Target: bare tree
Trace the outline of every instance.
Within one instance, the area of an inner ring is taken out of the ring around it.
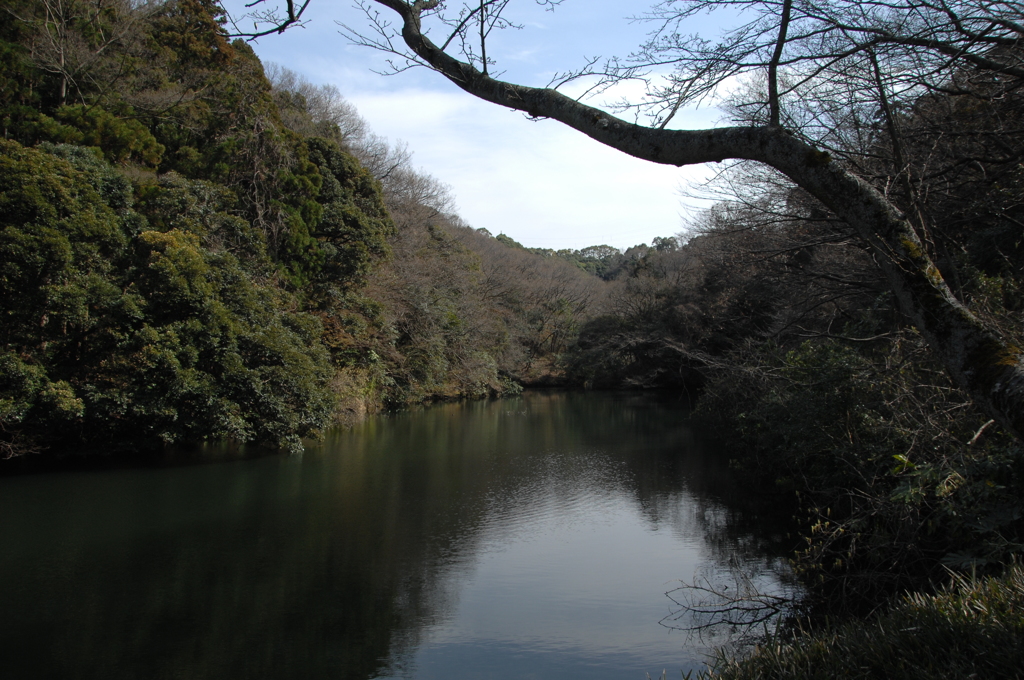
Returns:
[[[1024,436],[1024,353],[957,300],[928,250],[919,219],[864,177],[844,151],[849,147],[842,138],[857,132],[856,117],[872,106],[891,112],[931,91],[966,92],[957,79],[960,72],[984,73],[997,88],[1016,89],[1024,78],[1020,47],[1024,34],[1024,3],[980,0],[883,0],[867,3],[851,0],[663,0],[645,17],[658,23],[650,40],[632,57],[561,76],[558,83],[599,75],[598,87],[632,79],[648,83],[647,97],[620,108],[634,111],[635,123],[560,93],[556,87],[530,87],[499,80],[488,73],[495,56],[486,50],[490,31],[510,25],[501,15],[509,3],[498,0],[461,3],[456,9],[438,0],[375,0],[360,3],[369,19],[370,31],[348,30],[352,40],[398,56],[395,69],[426,65],[475,97],[540,118],[553,118],[604,144],[638,158],[678,166],[736,159],[763,163],[780,172],[846,222],[869,245],[901,309],[925,337],[958,385],[968,390],[983,409],[1018,437]],[[745,117],[738,126],[698,130],[678,130],[667,127],[681,107],[715,96],[723,85],[738,81],[746,83]],[[686,19],[721,6],[740,11],[745,22],[716,42],[684,33]],[[379,8],[395,13],[401,25],[395,28]],[[443,37],[439,46],[427,33]]]
[[[58,102],[63,105],[74,90],[81,97],[82,80],[89,80],[91,85],[103,81],[116,81],[123,73],[119,60],[124,57],[110,57],[111,53],[128,51],[140,41],[139,24],[159,9],[160,3],[150,0],[41,0],[39,17],[8,11],[17,20],[34,26],[36,34],[32,43],[32,58],[41,69],[58,77]],[[107,72],[97,77],[104,64]],[[114,65],[104,63],[113,58]]]
[[[359,114],[355,106],[342,96],[338,88],[332,84],[315,85],[295,72],[276,63],[267,63],[264,68],[266,76],[272,86],[281,112],[282,120],[286,126],[304,135],[337,139],[343,145],[349,147],[366,139],[370,134],[366,122]]]
[[[423,224],[440,216],[448,217],[456,211],[450,186],[412,167],[412,154],[405,143],[392,143],[384,137],[373,133],[354,105],[342,96],[338,88],[332,84],[315,85],[295,72],[277,64],[270,63],[265,66],[265,73],[273,89],[283,123],[290,129],[306,136],[318,136],[336,141],[355,156],[370,173],[381,183],[388,209],[399,228]]]

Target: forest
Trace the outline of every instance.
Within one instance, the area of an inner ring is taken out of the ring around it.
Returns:
[[[313,84],[281,65],[262,64],[245,41],[231,38],[215,0],[139,3],[126,0],[0,0],[0,314],[0,470],[114,454],[143,462],[168,449],[222,440],[296,451],[304,439],[375,412],[433,400],[514,395],[525,386],[669,390],[694,399],[696,416],[727,441],[740,482],[758,490],[753,503],[786,507],[794,516],[795,568],[809,588],[807,620],[872,612],[903,592],[935,593],[954,573],[997,576],[1018,559],[1024,539],[1024,456],[1019,435],[997,420],[951,373],[894,294],[874,251],[852,227],[808,192],[761,165],[733,163],[710,186],[717,203],[681,231],[623,251],[604,245],[558,251],[536,248],[464,223],[444,182],[414,168],[409,150],[380,137],[334,86]],[[850,107],[828,150],[911,214],[954,297],[1010,347],[1024,347],[1024,100],[1020,78],[967,64],[899,110]]]

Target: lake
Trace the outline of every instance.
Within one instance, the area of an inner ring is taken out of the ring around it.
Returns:
[[[4,678],[188,678],[408,678],[565,678],[638,680],[702,667],[716,634],[696,636],[662,624],[680,610],[665,593],[698,575],[727,586],[741,572],[766,593],[796,593],[782,553],[782,529],[738,504],[724,454],[703,443],[682,402],[631,394],[528,391],[518,398],[437,405],[369,419],[352,429],[334,431],[300,456],[277,455],[190,466],[40,474],[0,478],[0,667]],[[693,625],[684,614],[674,626]]]

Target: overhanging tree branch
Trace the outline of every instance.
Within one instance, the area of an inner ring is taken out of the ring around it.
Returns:
[[[535,117],[556,119],[601,143],[643,160],[678,166],[734,159],[762,162],[778,170],[850,224],[872,250],[902,310],[938,354],[956,383],[968,390],[983,409],[1019,438],[1024,432],[1024,355],[1019,348],[1005,341],[955,298],[905,215],[873,187],[811,142],[772,124],[778,112],[777,91],[768,124],[689,131],[646,127],[631,123],[549,89],[529,87],[499,80],[438,48],[422,31],[422,13],[437,6],[435,1],[374,0],[394,12],[402,19],[401,37],[415,57],[473,96]],[[909,35],[899,40],[889,31],[870,31],[875,42],[897,43],[903,47],[925,47],[947,57],[952,50],[943,42]],[[959,56],[965,62],[1013,76],[1018,69],[1013,63],[994,63],[991,57],[966,58],[961,49]],[[785,13],[778,24],[770,66],[778,67],[790,17]]]
[[[652,111],[656,128],[634,124],[548,88],[536,88],[500,80],[489,75],[485,50],[487,32],[481,7],[474,8],[481,25],[480,55],[463,39],[463,61],[446,51],[451,37],[439,48],[426,34],[421,22],[428,13],[460,34],[468,28],[467,9],[457,18],[444,18],[440,0],[366,0],[362,4],[379,36],[369,39],[348,28],[356,42],[400,55],[411,65],[425,65],[478,98],[540,118],[552,118],[608,146],[643,160],[678,166],[735,159],[760,162],[776,169],[849,224],[874,254],[901,309],[941,359],[955,382],[971,393],[977,404],[1017,437],[1024,435],[1024,352],[1000,336],[956,299],[903,211],[852,170],[873,153],[870,143],[860,157],[846,149],[843,134],[863,128],[862,118],[878,108],[878,92],[911,100],[928,92],[956,89],[957,69],[973,68],[992,75],[992,87],[1012,90],[1024,79],[1020,47],[1023,39],[1020,3],[964,0],[933,5],[915,0],[804,2],[785,0],[663,0],[648,18],[663,22],[642,50],[626,62],[608,62],[605,84],[633,78],[650,84],[647,100],[625,107]],[[767,99],[748,101],[734,109],[747,125],[699,130],[669,130],[665,124],[685,104],[708,97],[727,79],[758,73],[768,75]],[[735,5],[756,16],[718,43],[679,33],[679,23],[700,10]],[[391,26],[368,8],[375,4],[393,11],[401,20],[401,38],[408,52],[393,44]],[[793,84],[784,88],[799,105],[787,114],[785,130],[779,93],[783,77]],[[651,69],[674,67],[676,72],[664,78],[651,77]]]

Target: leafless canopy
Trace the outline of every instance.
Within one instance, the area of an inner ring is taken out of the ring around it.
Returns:
[[[640,78],[649,84],[646,100],[632,105],[648,114],[653,122],[663,127],[681,106],[716,96],[722,86],[752,78],[761,82],[763,95],[747,89],[750,100],[743,102],[746,122],[764,124],[774,122],[819,138],[842,126],[848,110],[879,104],[879,82],[893,101],[920,96],[925,90],[956,88],[949,74],[960,64],[1018,78],[1024,75],[1020,52],[1015,50],[1024,36],[1021,2],[887,0],[883,2],[774,0],[763,1],[739,0],[666,0],[641,17],[657,26],[644,46],[627,59],[612,62],[611,78]],[[737,12],[741,23],[717,40],[686,32],[686,22],[699,13],[723,10]],[[773,122],[772,99],[778,101]],[[774,70],[777,82],[766,82]]]

